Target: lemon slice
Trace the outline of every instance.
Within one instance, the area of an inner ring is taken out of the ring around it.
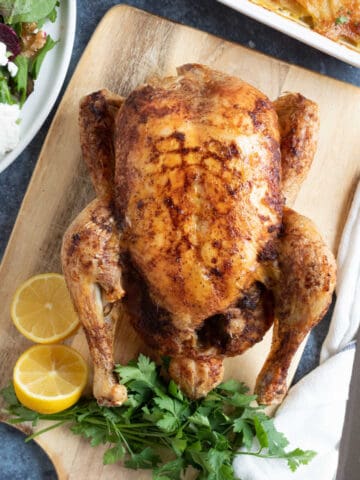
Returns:
[[[55,413],[64,410],[77,402],[87,382],[88,372],[87,364],[79,353],[72,348],[64,345],[37,345],[28,349],[19,357],[14,368],[13,377],[15,392],[20,402],[25,406],[40,413],[47,414]]]
[[[29,279],[20,286],[16,291],[11,304],[11,317],[16,327],[25,337],[34,342],[44,344],[49,344],[58,342],[73,334],[79,324],[78,318],[74,310],[63,276],[55,273],[48,273],[34,276]]]

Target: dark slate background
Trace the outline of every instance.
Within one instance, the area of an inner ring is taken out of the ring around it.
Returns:
[[[222,37],[286,61],[335,78],[360,86],[360,70],[315,50],[272,29],[236,12],[214,0],[136,0],[121,2],[106,0],[78,0],[77,32],[70,66],[60,98],[91,35],[100,20],[109,8],[118,3],[125,3]],[[0,259],[4,252],[19,209],[39,153],[56,108],[56,104],[43,127],[26,149],[0,176]],[[24,444],[22,435],[4,424],[0,424],[0,439],[2,450],[0,457],[0,480],[53,480],[57,478],[51,464],[47,458],[34,443]],[[328,315],[310,335],[300,366],[295,377],[295,382],[318,364],[320,346],[327,331],[330,315]]]

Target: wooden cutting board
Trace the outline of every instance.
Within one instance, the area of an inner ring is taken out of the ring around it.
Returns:
[[[63,234],[70,222],[94,196],[87,172],[81,158],[77,122],[79,99],[85,94],[104,87],[125,96],[151,74],[174,74],[176,66],[184,63],[199,62],[241,77],[263,91],[272,99],[286,91],[297,91],[320,103],[321,127],[319,148],[310,173],[302,189],[295,208],[315,221],[327,242],[336,251],[355,185],[360,175],[360,136],[357,131],[360,120],[360,89],[304,70],[215,37],[126,6],[117,6],[110,10],[99,25],[82,57],[60,105],[45,142],[6,251],[0,270],[0,324],[2,332],[0,339],[0,357],[1,387],[9,382],[15,361],[21,352],[30,345],[15,329],[10,321],[9,306],[14,291],[21,282],[37,272],[60,271],[60,247]],[[94,450],[85,442],[72,435],[65,429],[58,429],[39,438],[39,442],[54,462],[60,479],[92,480],[120,478],[126,480],[152,478],[148,473],[127,471],[120,466],[102,466],[102,452],[100,447]],[[270,337],[244,355],[227,362],[226,374],[246,381],[251,387],[268,350]],[[138,353],[142,346],[128,325],[124,325],[118,336],[127,339],[118,350],[117,360],[124,362]],[[87,356],[87,349],[83,335],[81,331],[69,342]]]

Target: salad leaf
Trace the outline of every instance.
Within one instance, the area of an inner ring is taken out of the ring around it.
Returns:
[[[12,24],[22,22],[36,22],[49,16],[49,14],[53,15],[53,11],[57,4],[57,0],[0,0],[0,14],[4,17],[5,23]]]
[[[43,61],[48,51],[50,51],[58,42],[53,40],[50,35],[47,35],[45,44],[37,53],[35,57],[31,61],[29,68],[31,76],[34,80],[37,78]]]
[[[10,104],[10,105],[15,103],[10,92],[8,84],[8,79],[0,74],[0,103]]]
[[[60,3],[59,1],[56,1],[56,3],[52,11],[48,14],[46,18],[53,23],[56,21],[57,17],[57,7],[59,7]],[[40,19],[38,22],[39,23]]]
[[[53,23],[56,21],[57,17],[57,7],[59,6],[59,2],[57,1],[55,6],[51,12],[45,17],[41,19],[37,20],[37,25],[39,29],[41,29],[46,21],[48,20],[52,22]]]
[[[15,93],[17,93],[19,97],[19,102],[21,107],[23,105],[27,97],[28,77],[28,64],[29,62],[27,58],[19,54],[14,61],[18,68],[18,71],[15,77],[14,76]]]

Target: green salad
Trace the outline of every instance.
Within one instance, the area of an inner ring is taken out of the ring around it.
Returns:
[[[0,104],[18,105],[20,109],[33,90],[35,81],[39,74],[40,68],[47,53],[55,46],[56,42],[43,29],[45,22],[49,20],[55,22],[57,14],[58,0],[0,0]]]

